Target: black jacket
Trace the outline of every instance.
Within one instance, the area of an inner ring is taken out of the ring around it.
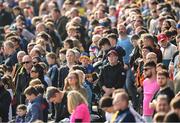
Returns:
[[[123,88],[123,87],[125,83],[126,77],[126,73],[122,65],[123,64],[118,63],[117,65],[113,66],[112,66],[109,64],[105,65],[101,70],[100,72],[100,76],[99,80],[100,86],[106,86],[108,88],[112,88],[114,87],[115,89],[119,88]]]
[[[64,80],[67,76],[69,72],[69,69],[67,65],[63,66],[59,69],[58,79],[58,83],[59,81],[58,85],[62,90],[64,86]]]
[[[27,73],[25,69],[25,68],[22,67],[19,74],[17,75],[16,88],[15,92],[16,98],[16,103],[19,104],[24,104],[25,102],[25,95],[23,94],[24,90],[28,87],[30,80],[30,74]]]
[[[129,123],[136,122],[135,119],[135,118],[131,112],[130,112],[129,108],[126,109],[122,111],[119,111],[118,115],[117,116],[115,122],[122,123]]]
[[[66,25],[68,21],[68,18],[64,16],[62,16],[55,22],[55,26],[62,39],[63,42],[65,40],[67,36]]]
[[[64,119],[65,118],[69,118],[70,115],[68,111],[67,102],[67,94],[65,91],[65,93],[61,102],[62,103],[55,104],[55,122],[58,122]]]
[[[173,91],[172,91],[170,87],[167,87],[163,89],[158,91],[155,95],[154,98],[157,99],[158,95],[167,95],[168,100],[169,104],[174,97],[175,96]]]
[[[7,122],[10,120],[8,119],[9,107],[11,102],[11,98],[10,94],[4,87],[0,87],[0,117],[2,118],[2,122]]]

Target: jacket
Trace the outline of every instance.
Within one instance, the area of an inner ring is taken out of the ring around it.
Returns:
[[[0,88],[0,116],[2,120],[2,122],[8,122],[8,118],[9,108],[11,101],[11,97],[9,92],[2,86]]]
[[[51,80],[52,82],[52,86],[57,87],[58,87],[58,66],[55,64],[52,65],[51,64],[47,74]]]
[[[112,66],[109,64],[105,65],[101,70],[100,73],[99,82],[100,86],[106,86],[108,88],[113,88],[117,89],[119,88],[123,88],[125,83],[126,78],[126,74],[124,69],[123,66],[119,63],[117,64],[113,66]]]
[[[24,90],[28,87],[30,79],[30,74],[27,73],[24,67],[22,67],[19,74],[17,76],[16,87],[15,91],[16,99],[16,103],[19,104],[25,104],[25,95],[23,94]]]
[[[37,97],[37,98],[33,100],[33,101],[28,104],[27,109],[27,114],[25,120],[25,121],[29,123],[37,120],[43,120],[43,112],[41,106],[41,98]]]

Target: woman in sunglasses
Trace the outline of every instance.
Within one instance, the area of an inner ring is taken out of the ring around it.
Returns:
[[[44,79],[44,73],[43,68],[40,64],[36,64],[34,65],[33,66],[30,72],[30,74],[31,78],[34,79],[39,78],[46,89],[48,85],[47,84]]]

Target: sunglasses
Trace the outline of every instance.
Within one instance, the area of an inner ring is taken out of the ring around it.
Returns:
[[[39,62],[33,61],[33,65],[38,63]]]
[[[22,62],[22,64],[28,64],[32,61],[24,61],[26,62]]]
[[[147,71],[152,68],[145,68],[142,70]]]

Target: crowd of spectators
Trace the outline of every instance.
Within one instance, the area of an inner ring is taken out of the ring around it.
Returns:
[[[152,122],[156,123],[161,122],[180,122],[180,22],[180,0],[0,0],[0,122],[20,123],[29,122],[34,122],[38,123],[45,122],[108,122],[112,123],[119,122],[132,122],[143,123]]]

